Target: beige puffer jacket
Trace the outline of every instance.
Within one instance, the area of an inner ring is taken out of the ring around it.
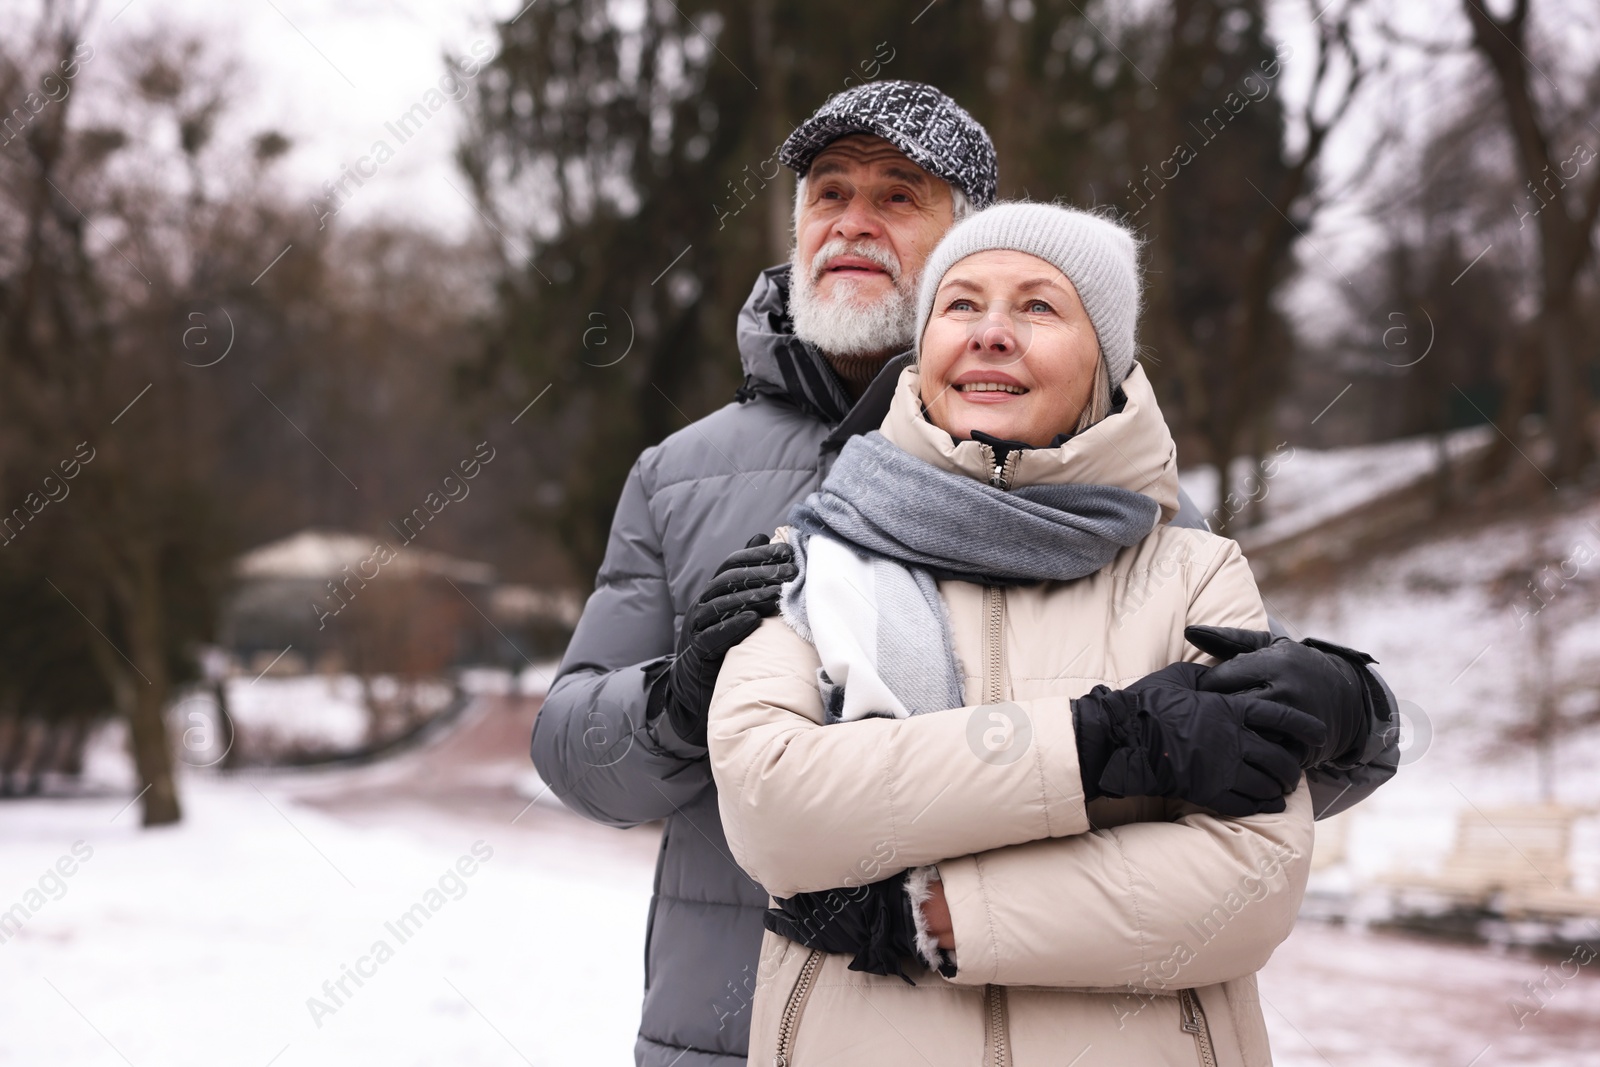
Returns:
[[[935,863],[952,913],[958,971],[951,979],[918,967],[915,983],[849,971],[847,956],[819,953],[768,932],[762,947],[751,1020],[750,1063],[1066,1066],[1172,1064],[1265,1066],[1271,1060],[1254,975],[1293,926],[1308,872],[1314,820],[1303,781],[1282,814],[1229,820],[1177,803],[1141,798],[1084,802],[1069,702],[1099,683],[1119,688],[1176,660],[1204,660],[1181,636],[1188,623],[1266,628],[1266,612],[1237,544],[1205,533],[1162,525],[1098,573],[1077,581],[1008,588],[941,582],[966,683],[967,707],[898,720],[875,718],[824,727],[815,650],[780,619],[769,619],[725,660],[710,710],[709,749],[729,845],[737,861],[774,896],[858,885]],[[1176,506],[1175,448],[1141,369],[1125,382],[1126,409],[1058,448],[1013,453],[1004,472],[1011,485],[1070,482],[1118,485],[1153,497],[1169,520]],[[905,371],[882,431],[898,446],[938,467],[988,480],[994,454],[980,442],[956,442],[922,418],[915,369]]]

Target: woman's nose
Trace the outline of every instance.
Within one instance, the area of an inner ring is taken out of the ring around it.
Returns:
[[[1014,344],[1014,339],[1009,326],[998,321],[992,320],[981,328],[978,338],[982,350],[997,352],[1007,352]]]

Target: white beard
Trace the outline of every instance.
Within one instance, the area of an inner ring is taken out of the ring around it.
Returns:
[[[794,252],[791,263],[789,310],[796,336],[817,346],[825,354],[849,357],[898,354],[912,346],[919,277],[907,277],[891,252],[866,242],[853,243],[840,238],[827,242],[807,266],[801,263],[798,248]],[[864,283],[857,279],[835,276],[831,297],[822,297],[816,289],[820,276],[814,265],[843,254],[867,257],[887,270],[894,286],[891,293],[883,297],[863,295]]]

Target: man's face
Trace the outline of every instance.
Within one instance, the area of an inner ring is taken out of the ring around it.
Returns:
[[[840,356],[891,353],[909,346],[914,323],[915,295],[925,259],[953,223],[953,201],[949,184],[919,168],[884,138],[857,133],[836,139],[815,157],[807,176],[804,201],[799,205],[791,303],[797,334]]]

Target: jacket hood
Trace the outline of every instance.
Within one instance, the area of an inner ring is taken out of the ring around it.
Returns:
[[[1161,523],[1169,522],[1177,512],[1179,485],[1175,446],[1142,366],[1136,365],[1121,387],[1127,399],[1123,409],[1055,447],[1024,449],[1017,460],[1011,485],[1094,484],[1120,487],[1152,498],[1161,508]],[[992,473],[992,450],[978,441],[954,441],[950,434],[930,423],[922,411],[919,368],[911,365],[901,372],[888,415],[879,429],[891,442],[912,455],[938,467],[986,482]]]
[[[795,336],[788,309],[790,267],[789,263],[763,269],[737,319],[736,334],[745,380],[742,393],[778,396],[812,413],[828,425],[838,424],[853,407],[851,398],[818,349]]]
[[[784,383],[774,352],[777,347],[800,343],[794,334],[787,307],[790,265],[782,264],[764,269],[758,276],[750,294],[737,316],[736,337],[744,374],[758,384],[782,388]]]

